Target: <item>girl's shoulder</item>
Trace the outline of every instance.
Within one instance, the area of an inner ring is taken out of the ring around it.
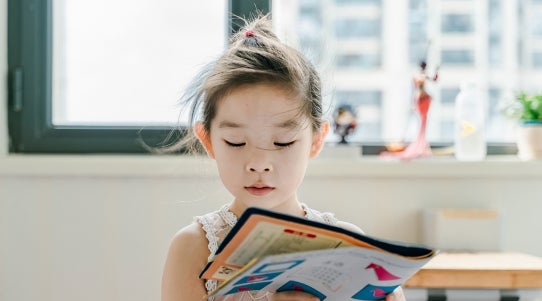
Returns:
[[[329,212],[323,212],[310,208],[304,204],[302,204],[306,213],[306,217],[311,220],[313,220],[336,226],[350,231],[360,233],[364,232],[357,226],[351,223],[343,221],[337,219],[333,213]]]
[[[210,212],[203,215],[197,216],[194,218],[194,222],[200,224],[205,232],[214,232],[227,227],[233,227],[237,221],[237,217],[230,211],[228,209],[228,205],[224,205],[219,209],[215,211]]]
[[[217,250],[220,243],[237,222],[237,217],[232,212],[228,210],[228,205],[223,205],[220,209],[194,218],[194,221],[205,239],[207,243],[208,257],[208,261],[213,260],[213,257]]]
[[[307,219],[315,221],[321,222],[332,225],[337,225],[338,221],[339,222],[337,218],[335,217],[334,213],[329,212],[325,212],[316,210],[309,207],[305,204],[301,204],[305,212],[306,216]]]
[[[205,254],[206,244],[205,233],[197,223],[194,222],[178,231],[174,236],[171,244],[177,248],[181,250],[192,252],[201,253]]]
[[[205,239],[203,232],[197,224],[193,223],[178,231],[174,236],[171,241],[163,271],[162,282],[162,300],[177,300],[182,297],[186,297],[192,300],[197,296],[201,296],[205,294],[205,290],[200,279],[197,277],[207,263],[207,251]]]

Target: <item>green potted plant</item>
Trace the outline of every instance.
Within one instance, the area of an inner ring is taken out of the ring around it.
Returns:
[[[522,91],[510,102],[504,107],[504,114],[508,117],[518,121],[517,138],[518,155],[520,159],[527,160],[542,159],[542,93],[537,93],[529,94]]]

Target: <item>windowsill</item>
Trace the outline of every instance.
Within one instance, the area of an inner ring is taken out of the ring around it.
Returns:
[[[0,158],[0,177],[37,176],[83,176],[116,177],[214,177],[218,176],[213,160],[203,157],[134,155],[29,155],[11,154]],[[383,160],[376,156],[362,156],[354,158],[316,158],[311,161],[307,173],[307,177],[406,178],[462,178],[466,177],[475,178],[542,178],[542,161],[521,161],[515,156],[489,156],[486,160],[477,162],[461,162],[450,156],[438,157],[408,161],[397,161]]]

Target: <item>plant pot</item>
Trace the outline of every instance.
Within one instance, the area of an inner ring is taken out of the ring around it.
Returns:
[[[522,160],[528,161],[529,160],[542,160],[542,121],[523,121],[519,126],[517,130],[517,139],[518,157]]]

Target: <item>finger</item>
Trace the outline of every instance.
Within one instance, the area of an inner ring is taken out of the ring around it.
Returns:
[[[386,301],[406,301],[402,287],[397,287],[394,291],[386,296]]]

